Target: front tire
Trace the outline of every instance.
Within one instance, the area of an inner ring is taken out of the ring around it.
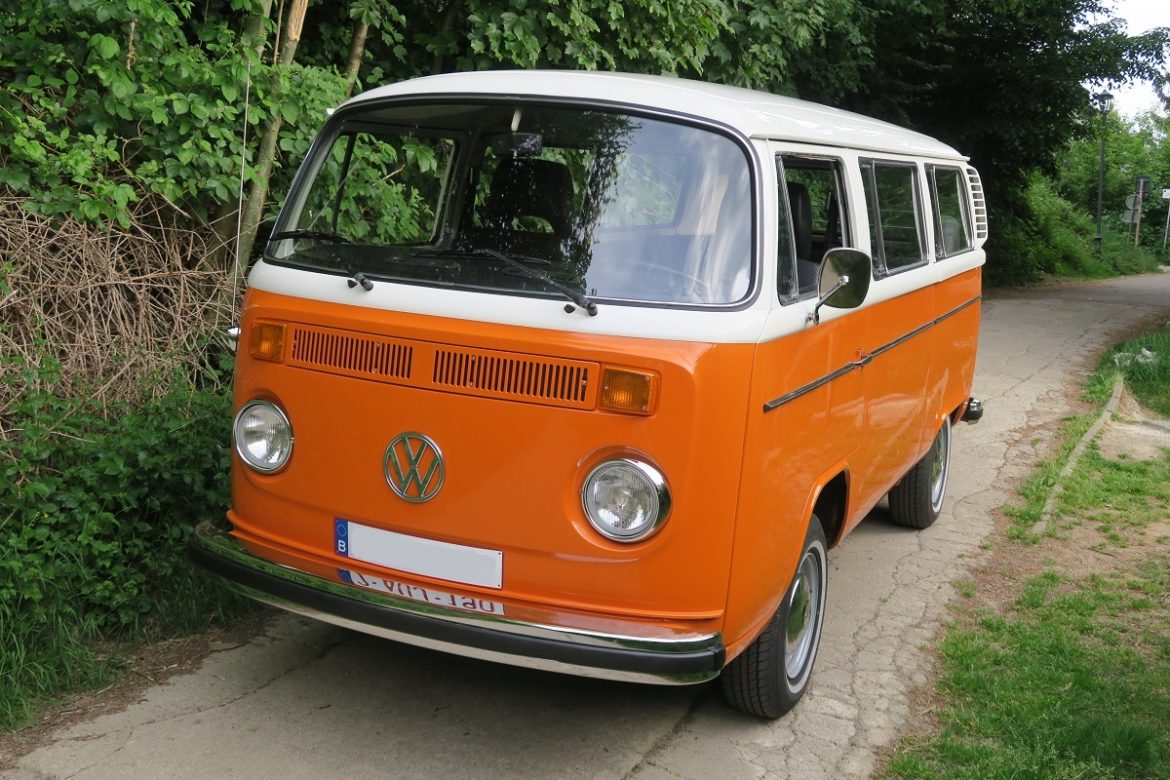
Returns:
[[[951,448],[951,425],[949,417],[945,417],[930,449],[924,456],[889,492],[889,504],[892,517],[896,524],[911,528],[924,529],[933,524],[940,514],[944,500],[949,474],[949,460]]]
[[[764,718],[775,719],[792,709],[807,690],[821,636],[827,593],[827,542],[819,519],[814,515],[811,519],[795,575],[777,611],[765,629],[750,646],[724,669],[721,676],[722,692],[728,704],[737,710]]]

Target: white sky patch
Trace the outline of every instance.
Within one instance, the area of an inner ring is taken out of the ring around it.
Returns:
[[[1113,4],[1114,14],[1126,21],[1126,32],[1130,35],[1139,35],[1156,27],[1170,27],[1170,3],[1165,0],[1115,0]],[[1115,109],[1121,114],[1131,119],[1141,112],[1156,110],[1162,115],[1166,115],[1165,107],[1163,107],[1153,86],[1145,82],[1132,82],[1112,90],[1114,95]]]

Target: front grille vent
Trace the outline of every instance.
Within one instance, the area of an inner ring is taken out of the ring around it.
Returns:
[[[521,402],[580,409],[592,409],[596,403],[599,363],[509,352],[483,348],[456,346],[419,340],[353,332],[302,324],[291,326],[291,341],[288,364],[296,367],[423,389]]]
[[[387,338],[335,331],[304,326],[295,326],[292,333],[291,364],[309,368],[315,368],[373,378],[408,380],[411,375],[414,347]]]
[[[519,400],[527,400],[581,408],[587,408],[592,402],[590,395],[591,363],[517,356],[483,350],[471,350],[443,348],[436,351],[432,384],[466,393]]]

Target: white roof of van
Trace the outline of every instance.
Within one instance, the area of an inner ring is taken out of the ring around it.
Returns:
[[[525,71],[478,71],[422,77],[370,90],[353,98],[348,104],[412,95],[481,95],[580,99],[652,108],[706,118],[734,127],[749,137],[770,138],[850,148],[956,159],[967,159],[953,148],[929,136],[865,116],[811,102],[751,90],[679,78],[607,72],[531,70]]]

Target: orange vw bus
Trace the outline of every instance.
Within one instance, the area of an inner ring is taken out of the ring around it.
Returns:
[[[695,684],[718,676],[733,707],[772,718],[793,707],[808,686],[826,607],[827,552],[886,495],[896,522],[923,529],[939,516],[947,483],[952,424],[982,414],[971,396],[987,224],[978,176],[961,154],[936,140],[885,123],[808,102],[679,79],[615,74],[530,71],[452,74],[409,81],[361,94],[332,113],[298,173],[261,259],[251,271],[238,337],[230,534],[202,525],[191,541],[194,558],[259,601],[373,634],[452,653],[568,673],[650,683]]]

